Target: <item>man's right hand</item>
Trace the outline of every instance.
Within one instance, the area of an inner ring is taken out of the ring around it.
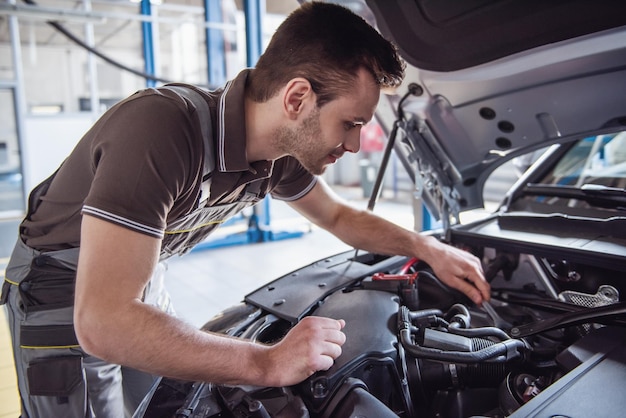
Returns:
[[[345,321],[322,317],[304,317],[297,325],[293,327],[283,339],[275,345],[268,347],[267,353],[267,360],[262,367],[265,371],[266,385],[276,387],[293,385],[302,381],[318,371],[329,369],[342,351],[341,346],[346,342],[346,337],[342,330],[345,325]]]

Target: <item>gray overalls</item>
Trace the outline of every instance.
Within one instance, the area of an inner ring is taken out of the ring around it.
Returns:
[[[73,325],[74,287],[79,248],[42,252],[27,247],[19,237],[7,268],[2,290],[2,304],[6,303],[22,406],[22,417],[70,418],[75,417],[119,418],[132,413],[150,388],[155,377],[126,367],[107,363],[85,353],[78,344]],[[169,87],[193,102],[199,113],[208,115],[202,123],[202,129],[205,148],[203,194],[198,206],[185,216],[167,225],[161,249],[161,262],[172,255],[186,253],[195,245],[203,240],[220,224],[240,211],[259,202],[260,181],[249,183],[242,194],[239,202],[209,207],[204,206],[210,185],[210,173],[214,167],[213,146],[207,103],[194,91],[178,86]],[[163,286],[165,263],[159,263],[152,278],[144,291],[144,302],[173,314],[168,295]],[[27,218],[34,212],[53,179],[54,174],[30,192]]]

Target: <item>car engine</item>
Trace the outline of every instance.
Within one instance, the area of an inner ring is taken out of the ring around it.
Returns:
[[[270,344],[279,340],[303,316],[314,315],[346,320],[346,340],[342,354],[328,371],[318,372],[298,385],[287,387],[225,386],[202,382],[183,382],[162,377],[136,415],[148,417],[423,417],[475,417],[536,416],[596,416],[599,407],[611,416],[611,408],[624,408],[620,386],[626,377],[626,303],[619,301],[626,282],[624,270],[575,263],[573,258],[552,258],[507,252],[492,248],[462,246],[482,258],[492,289],[492,300],[478,307],[464,295],[441,284],[428,265],[418,259],[350,251],[319,261],[280,278],[246,296],[244,303],[229,309],[207,322],[202,329]]]

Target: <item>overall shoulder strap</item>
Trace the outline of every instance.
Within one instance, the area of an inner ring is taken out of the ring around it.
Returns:
[[[203,175],[203,182],[209,179],[208,175],[215,169],[215,161],[213,137],[212,132],[211,117],[208,104],[202,95],[197,91],[189,87],[178,85],[167,85],[163,87],[173,90],[193,103],[197,110],[202,132],[204,152]]]

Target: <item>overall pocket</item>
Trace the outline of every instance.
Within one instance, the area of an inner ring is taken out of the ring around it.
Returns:
[[[82,357],[78,356],[59,356],[40,360],[30,364],[27,371],[29,390],[30,396],[49,396],[63,398],[69,397],[76,388],[83,383]]]
[[[31,312],[61,308],[73,306],[74,300],[75,281],[76,273],[73,269],[68,268],[64,266],[56,260],[45,255],[41,255],[33,259],[30,272],[27,275],[19,284],[19,290],[25,312]]]

